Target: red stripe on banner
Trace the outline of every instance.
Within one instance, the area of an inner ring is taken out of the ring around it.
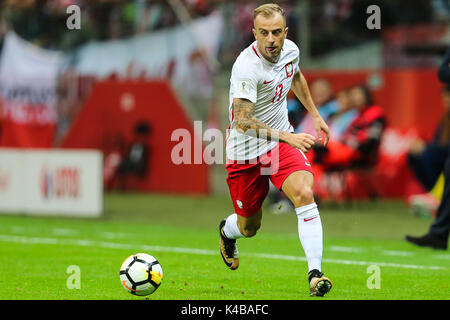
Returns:
[[[52,147],[56,128],[55,124],[40,125],[32,124],[24,124],[16,123],[6,119],[2,120],[2,133],[0,137],[0,146],[5,147],[37,148],[48,148]]]

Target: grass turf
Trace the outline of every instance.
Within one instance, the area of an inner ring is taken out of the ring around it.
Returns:
[[[164,195],[108,194],[105,199],[105,215],[97,220],[0,215],[0,254],[2,261],[0,265],[0,299],[146,299],[131,295],[122,288],[119,279],[119,268],[125,257],[138,252],[146,252],[155,256],[162,264],[164,275],[162,286],[148,299],[311,299],[306,278],[307,266],[297,233],[297,222],[294,214],[275,214],[265,210],[261,229],[253,239],[239,239],[240,268],[231,272],[224,265],[218,252],[218,222],[232,211],[228,196],[202,197],[176,197]],[[412,217],[402,202],[367,202],[339,207],[324,204],[320,206],[322,221],[324,228],[324,253],[323,270],[335,284],[330,294],[320,299],[449,299],[450,286],[450,256],[447,251],[437,251],[413,246],[403,240],[405,233],[424,234],[431,222]],[[71,279],[66,269],[72,265],[80,266],[81,289],[68,289],[67,284]],[[380,268],[380,289],[370,289],[372,272],[367,271],[372,264]]]

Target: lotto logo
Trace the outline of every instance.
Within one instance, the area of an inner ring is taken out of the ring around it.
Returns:
[[[57,199],[66,198],[78,198],[80,194],[80,175],[81,177],[80,169],[76,167],[64,167],[49,168],[44,166],[41,171],[41,180],[40,184],[42,196],[47,199],[52,198],[59,198]]]

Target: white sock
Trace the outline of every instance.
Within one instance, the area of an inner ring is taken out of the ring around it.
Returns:
[[[233,212],[226,220],[225,225],[223,228],[223,232],[226,237],[230,239],[236,239],[244,237],[241,233],[237,224],[237,214]]]
[[[304,250],[308,264],[308,271],[315,269],[321,271],[321,265],[323,246],[323,234],[321,221],[316,202],[308,205],[296,208],[295,209],[298,219],[298,228],[299,238]]]

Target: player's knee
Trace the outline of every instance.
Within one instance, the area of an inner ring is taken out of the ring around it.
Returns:
[[[297,207],[305,205],[310,203],[314,201],[314,195],[312,186],[305,185],[295,189],[292,196],[295,207]]]
[[[257,212],[253,213],[250,217],[246,218],[243,218],[239,216],[237,222],[239,229],[241,233],[244,237],[252,237],[256,234],[259,229],[261,225],[261,220],[262,212],[260,208]]]
[[[256,235],[258,229],[252,228],[248,228],[241,231],[241,232],[244,236],[245,237],[247,238],[252,237]]]
[[[251,224],[253,225],[245,226],[243,227],[241,231],[244,237],[251,237],[255,236],[260,227],[260,224]]]

